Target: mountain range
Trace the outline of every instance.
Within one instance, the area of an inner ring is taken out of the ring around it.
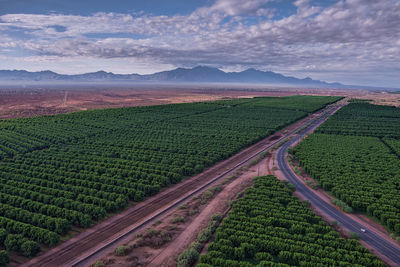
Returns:
[[[178,83],[246,83],[269,84],[280,84],[301,86],[322,87],[344,87],[339,83],[329,83],[318,80],[314,80],[308,77],[303,79],[287,76],[270,71],[262,71],[251,68],[241,72],[225,72],[217,68],[198,66],[193,68],[179,68],[172,70],[159,72],[152,74],[141,75],[137,74],[115,74],[111,72],[100,71],[91,73],[72,75],[59,74],[51,71],[30,72],[23,70],[0,70],[0,81],[14,81],[27,82],[31,81],[42,82],[68,81],[75,82],[135,82],[140,83],[155,82]]]

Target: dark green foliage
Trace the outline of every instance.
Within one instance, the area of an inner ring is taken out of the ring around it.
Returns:
[[[395,139],[385,138],[381,140],[390,148],[390,150],[400,158],[400,139]]]
[[[399,186],[400,174],[400,109],[393,107],[358,103],[348,105],[340,110],[325,123],[316,130],[317,133],[311,135],[299,144],[294,150],[294,155],[306,172],[319,182],[322,187],[336,197],[340,205],[349,211],[353,210],[364,213],[376,218],[380,223],[398,235],[400,235],[400,190]]]
[[[0,227],[13,234],[22,234],[24,238],[50,246],[56,245],[61,235],[67,233],[72,225],[87,227],[95,221],[101,220],[109,213],[117,212],[126,207],[130,201],[140,201],[149,196],[156,194],[162,189],[178,182],[230,156],[276,131],[307,115],[307,113],[340,99],[336,97],[295,96],[280,98],[244,99],[204,103],[177,104],[158,106],[96,110],[59,115],[7,120],[0,120]]]
[[[0,246],[3,246],[6,238],[8,234],[7,230],[3,228],[0,228]]]
[[[115,255],[118,256],[125,256],[128,252],[129,251],[129,247],[124,245],[120,245],[122,246],[117,247],[114,252]]]
[[[265,176],[256,178],[254,187],[247,190],[245,196],[241,198],[234,204],[232,209],[217,230],[214,242],[210,243],[207,254],[200,256],[199,266],[328,266],[386,266],[366,249],[361,246],[357,240],[344,239],[311,210],[308,206],[292,195],[292,191],[283,183],[279,181],[273,176]]]
[[[40,247],[36,242],[30,241],[24,241],[26,242],[22,243],[21,248],[22,254],[27,257],[33,257],[37,255],[40,251]]]
[[[311,98],[309,96],[299,95],[284,97],[256,97],[256,99],[262,100],[258,102],[254,105],[259,105],[272,107],[292,110],[296,110],[308,112],[314,112],[324,107],[327,103],[332,103],[343,98],[341,97],[330,97],[328,98],[324,96],[315,96]],[[244,104],[247,105],[249,104]]]
[[[199,256],[199,253],[193,248],[189,248],[179,255],[178,260],[177,266],[180,267],[189,267],[193,265],[195,263]]]
[[[328,119],[325,123],[316,130],[316,132],[321,133],[348,135],[368,136],[383,137],[400,138],[400,109],[392,106],[383,106],[364,103],[353,103],[344,107],[333,116]]]
[[[22,244],[28,240],[21,234],[8,234],[4,242],[5,247],[8,251],[12,251],[16,252],[20,251],[21,247]]]
[[[9,262],[10,261],[9,256],[7,252],[8,251],[2,250],[0,250],[0,267],[6,266]]]
[[[358,240],[360,237],[361,236],[357,233],[351,232],[349,237],[352,239],[354,239]]]
[[[222,218],[222,214],[212,214],[211,219],[206,228],[202,229],[198,235],[195,241],[191,243],[190,247],[181,253],[178,258],[178,266],[183,267],[189,267],[193,265],[197,261],[205,243],[208,242],[214,233],[218,225]]]

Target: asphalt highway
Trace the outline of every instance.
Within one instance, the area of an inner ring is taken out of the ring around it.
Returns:
[[[333,110],[313,123],[294,138],[290,140],[282,146],[280,148],[277,153],[277,159],[279,168],[288,181],[292,183],[296,188],[297,192],[303,195],[314,206],[338,222],[342,226],[346,228],[350,231],[360,235],[360,240],[364,241],[376,250],[383,254],[399,266],[400,266],[400,247],[395,245],[376,234],[370,229],[361,225],[357,222],[341,211],[337,209],[322,199],[299,180],[289,166],[286,160],[286,155],[288,150],[291,145],[298,141],[311,131],[315,127],[323,122],[325,118],[331,115],[335,111]],[[361,228],[364,228],[366,231],[362,233]]]

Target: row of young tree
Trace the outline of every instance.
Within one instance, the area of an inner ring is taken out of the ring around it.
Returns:
[[[229,156],[293,122],[307,115],[307,103],[312,104],[313,109],[322,107],[339,98],[303,96],[294,98],[288,97],[278,101],[275,108],[269,99],[251,99],[145,107],[99,110],[60,115],[0,121],[0,136],[9,136],[0,143],[0,151],[4,151],[3,146],[14,151],[0,162],[0,225],[12,234],[20,234],[25,238],[40,243],[51,245],[57,243],[59,236],[65,234],[72,226],[87,227],[95,221],[103,219],[107,213],[117,212],[127,206],[130,201],[141,201],[146,197],[158,193],[161,189],[178,182]],[[298,106],[290,108],[292,104],[298,102]]]
[[[4,228],[9,232],[16,234],[19,234],[23,236],[39,243],[45,244],[49,246],[55,246],[59,242],[60,236],[54,232],[29,224],[20,222],[15,220],[0,216],[0,228]]]
[[[234,107],[240,109],[238,113],[247,118],[245,113],[252,112],[251,109],[256,112],[271,109],[273,112],[273,109],[309,112],[323,107],[328,104],[340,99],[336,97],[294,96],[292,97],[253,99],[226,101],[218,101],[210,103],[199,103],[181,104],[147,107],[124,108],[118,109],[99,110],[62,115],[20,119],[3,121],[0,125],[0,135],[5,135],[14,137],[19,136],[23,137],[24,142],[30,144],[29,150],[55,144],[63,144],[79,142],[82,140],[89,140],[93,137],[99,137],[110,138],[110,134],[113,135],[117,133],[127,132],[129,134],[132,128],[155,125],[160,122],[166,122],[187,117],[194,117],[206,114],[207,118],[214,115],[218,115],[218,112],[226,113],[227,107]],[[14,142],[7,141],[5,145],[13,146]],[[240,123],[251,123],[247,120],[244,120]],[[224,131],[223,124],[219,128]],[[213,127],[218,127],[218,124],[214,124]],[[230,114],[224,118],[229,119]]]
[[[331,117],[315,131],[319,133],[364,136],[372,136],[382,138],[386,137],[391,138],[400,139],[400,109],[393,106],[387,106],[375,105],[367,103],[351,103],[340,110]]]
[[[298,110],[310,113],[310,112],[314,112],[322,108],[327,105],[339,101],[344,97],[329,96],[331,97],[321,96],[315,96],[311,98],[309,96],[301,95],[294,95],[296,96],[282,97],[257,97],[257,99],[263,99],[255,104],[256,105],[268,106],[272,107],[293,110]]]
[[[0,160],[8,157],[12,157],[17,154],[24,153],[37,149],[41,149],[47,146],[44,142],[30,136],[25,135],[12,131],[4,129],[0,129]]]
[[[400,158],[400,139],[382,138],[384,139],[381,139],[391,150],[394,153]]]
[[[218,266],[353,266],[385,266],[385,264],[363,247],[354,239],[344,239],[312,211],[309,206],[292,195],[292,190],[273,176],[255,177],[254,188],[247,189],[244,196],[236,202],[216,232],[215,239],[209,246],[206,254],[201,256],[197,266],[201,267]]]
[[[375,137],[345,136],[339,135],[313,134],[300,143],[293,151],[295,157],[306,172],[316,179],[322,188],[344,202],[358,212],[365,213],[374,217],[396,234],[400,235],[400,190],[398,185],[400,177],[400,160],[382,141]]]
[[[315,134],[311,135],[303,141],[292,151],[295,157],[308,174],[318,181],[319,185],[357,212],[365,213],[377,220],[395,234],[400,236],[400,190],[398,184],[400,177],[400,126],[400,109],[390,106],[382,106],[359,102],[354,102],[342,108],[317,129]]]
[[[40,252],[41,248],[37,243],[26,238],[20,234],[14,234],[9,232],[4,228],[0,228],[0,246],[5,248],[8,252],[9,251],[20,253],[27,257],[34,257]],[[0,254],[0,266],[6,266],[9,262],[9,256],[7,252],[1,249]]]

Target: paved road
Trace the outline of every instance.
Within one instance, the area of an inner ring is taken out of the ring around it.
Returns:
[[[373,233],[371,229],[366,228],[362,226],[344,213],[338,210],[322,199],[299,180],[290,168],[286,160],[286,155],[287,151],[292,144],[298,141],[311,131],[314,127],[323,122],[323,120],[333,112],[333,111],[315,122],[290,141],[286,143],[278,150],[277,157],[278,165],[283,174],[296,188],[297,192],[301,193],[308,200],[316,207],[338,222],[338,223],[352,232],[358,233],[360,235],[360,239],[364,241],[369,245],[387,257],[400,266],[400,248],[392,243]],[[365,228],[366,232],[362,233],[360,228]]]
[[[236,170],[250,162],[267,149],[277,144],[283,139],[295,133],[299,128],[308,123],[313,116],[308,117],[296,122],[284,130],[272,135],[245,149],[228,159],[219,163],[214,166],[195,176],[179,183],[142,202],[107,220],[85,231],[43,254],[22,265],[22,267],[33,266],[51,267],[72,266],[84,266],[101,256],[107,251],[111,251],[118,244],[122,244],[127,241],[129,237],[134,235],[138,230],[143,229],[166,213],[182,204],[187,200],[211,186]],[[285,133],[287,129],[289,132]]]

